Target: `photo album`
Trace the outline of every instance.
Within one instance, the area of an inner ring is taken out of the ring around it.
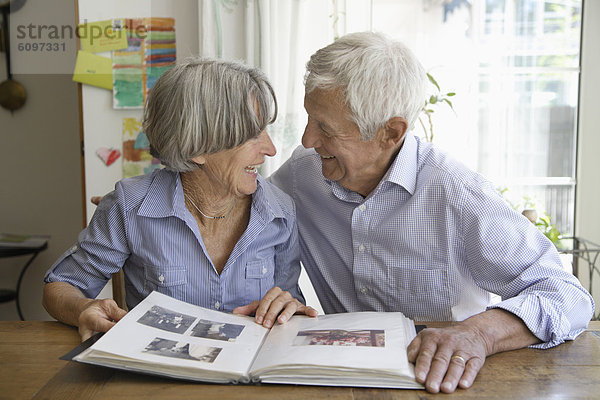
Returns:
[[[211,310],[183,302],[154,291],[90,347],[73,357],[74,361],[181,379],[218,383],[271,383],[340,386],[400,388],[424,388],[415,381],[413,365],[408,362],[406,348],[416,334],[413,322],[398,312],[364,312],[322,315],[313,318],[295,314],[286,324],[276,324],[271,330],[255,323],[253,317],[242,316]]]

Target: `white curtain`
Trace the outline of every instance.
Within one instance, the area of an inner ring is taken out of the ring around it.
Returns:
[[[262,168],[262,176],[269,176],[282,163],[288,158],[292,151],[299,143],[306,121],[306,117],[302,106],[304,91],[303,85],[304,65],[312,53],[332,40],[331,27],[330,2],[321,0],[199,0],[199,19],[200,51],[202,55],[242,61],[248,64],[259,68],[266,73],[275,89],[279,108],[279,114],[276,122],[267,129],[278,151],[276,157],[268,157]]]

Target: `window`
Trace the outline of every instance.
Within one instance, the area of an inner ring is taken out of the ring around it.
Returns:
[[[574,215],[576,130],[579,72],[579,59],[582,0],[541,1],[537,0],[408,0],[400,2],[389,0],[373,0],[371,13],[362,13],[370,18],[371,30],[384,32],[403,41],[413,49],[425,67],[436,78],[444,92],[453,91],[457,93],[453,100],[456,115],[449,109],[437,109],[434,116],[436,136],[434,141],[472,168],[485,175],[500,188],[509,188],[507,195],[511,202],[523,208],[534,204],[538,212],[546,211],[562,233],[568,235],[573,233]],[[346,12],[351,13],[353,0],[348,0]],[[349,25],[347,31],[358,30]]]

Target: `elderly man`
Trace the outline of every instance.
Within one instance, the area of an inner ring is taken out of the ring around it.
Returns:
[[[410,132],[425,101],[425,72],[412,53],[402,44],[375,33],[358,33],[345,36],[315,53],[307,64],[306,87],[304,105],[309,117],[301,144],[289,160],[271,177],[271,181],[293,197],[296,203],[302,261],[326,313],[362,311],[400,311],[410,318],[421,321],[461,321],[447,328],[423,330],[408,347],[408,357],[415,365],[416,378],[431,392],[453,392],[457,387],[470,388],[487,355],[528,346],[546,348],[573,339],[586,328],[593,312],[593,300],[574,276],[563,271],[556,249],[527,219],[507,207],[490,183],[429,143],[422,142]],[[502,301],[492,305],[490,293],[501,295]]]

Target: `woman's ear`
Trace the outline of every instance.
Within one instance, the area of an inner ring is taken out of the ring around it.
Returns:
[[[206,157],[201,155],[202,156],[198,156],[191,159],[194,162],[199,166],[201,166],[206,163]]]
[[[382,146],[392,148],[399,146],[403,141],[406,132],[408,128],[408,125],[405,119],[401,117],[393,117],[385,123],[384,127],[382,127],[378,133]]]

